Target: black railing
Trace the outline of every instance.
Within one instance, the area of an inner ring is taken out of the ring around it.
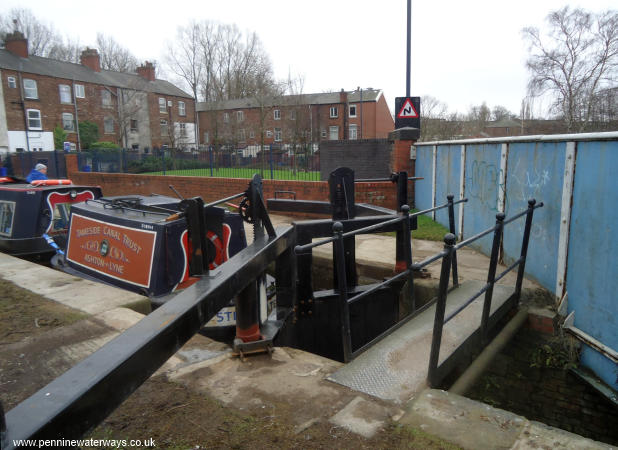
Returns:
[[[303,245],[297,245],[294,250],[296,254],[306,253],[316,247],[329,243],[333,243],[335,254],[335,261],[337,277],[337,288],[339,300],[341,319],[341,337],[343,345],[344,362],[348,362],[382,339],[390,334],[432,304],[426,304],[422,309],[418,309],[413,292],[413,272],[415,268],[412,262],[412,243],[410,231],[410,224],[413,217],[445,208],[449,208],[449,216],[454,216],[454,205],[468,201],[466,198],[453,202],[453,195],[448,195],[448,202],[430,209],[416,212],[411,215],[409,205],[402,205],[400,216],[358,229],[344,233],[342,222],[333,223],[333,236],[322,240]],[[401,228],[403,247],[403,256],[406,268],[396,275],[348,299],[348,288],[346,276],[346,266],[344,240],[357,235],[371,233],[401,223]],[[395,324],[367,343],[355,350],[352,350],[352,343],[349,308],[351,304],[355,303],[382,288],[405,278],[408,283],[410,297],[412,301],[410,313]],[[456,260],[451,258],[454,273],[457,273]],[[451,227],[454,233],[454,220]],[[454,278],[455,286],[458,282]]]
[[[440,380],[438,363],[443,330],[444,325],[462,311],[481,295],[485,293],[480,330],[480,343],[483,348],[487,344],[489,332],[489,322],[494,284],[519,265],[514,294],[506,301],[514,307],[520,298],[532,220],[534,210],[543,206],[542,202],[537,205],[535,199],[530,199],[526,210],[506,220],[504,213],[497,213],[496,218],[496,224],[492,227],[455,245],[456,239],[454,233],[448,233],[444,239],[445,244],[443,251],[413,266],[414,269],[419,270],[432,262],[442,258],[442,262],[438,296],[435,315],[432,341],[428,372],[428,381],[431,387],[437,386]],[[487,283],[454,311],[445,318],[445,314],[450,271],[457,250],[462,248],[493,232],[493,240],[487,279]],[[505,270],[496,276],[500,248],[504,226],[526,215],[520,258],[512,264]]]

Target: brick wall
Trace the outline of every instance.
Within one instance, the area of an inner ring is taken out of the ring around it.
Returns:
[[[66,155],[67,175],[75,184],[96,185],[101,187],[104,195],[112,196],[117,195],[140,194],[147,195],[153,193],[165,195],[173,195],[168,185],[173,185],[178,192],[187,197],[200,196],[206,201],[213,201],[246,190],[249,180],[243,179],[173,176],[161,176],[126,174],[88,173],[78,171],[76,154]],[[327,181],[305,181],[263,180],[264,198],[274,198],[275,191],[295,191],[298,199],[328,201],[329,193]],[[356,183],[355,188],[355,200],[359,203],[367,203],[394,209],[396,208],[396,185],[390,182],[377,182],[373,183]]]
[[[521,330],[512,341],[494,360],[470,392],[469,397],[524,416],[529,419],[538,421],[596,440],[615,445],[618,444],[618,409],[591,387],[569,371],[545,366],[549,357],[559,355],[559,350],[546,334],[542,334],[527,327]],[[551,345],[552,351],[547,353],[543,350],[545,345]],[[535,367],[540,362],[542,367]]]

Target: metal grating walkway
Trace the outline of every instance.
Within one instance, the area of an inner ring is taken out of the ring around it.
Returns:
[[[426,382],[431,345],[435,308],[434,304],[377,344],[331,375],[326,379],[382,399],[405,402],[426,387]],[[482,295],[444,326],[440,355],[440,363],[450,355],[471,335],[480,327],[482,308],[484,295]],[[478,281],[466,281],[448,295],[445,317],[482,288],[485,283]],[[493,295],[491,314],[504,304],[515,289],[509,286],[495,285]]]

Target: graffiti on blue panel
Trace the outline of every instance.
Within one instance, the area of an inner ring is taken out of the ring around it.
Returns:
[[[466,193],[468,197],[476,200],[483,206],[491,211],[498,211],[497,193],[501,191],[508,206],[508,201],[505,184],[501,183],[502,175],[502,170],[494,164],[483,161],[473,160],[471,168],[471,173],[466,178]]]

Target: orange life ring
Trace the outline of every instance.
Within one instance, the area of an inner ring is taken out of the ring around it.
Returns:
[[[39,186],[66,185],[68,185],[72,184],[72,181],[68,179],[50,179],[46,180],[32,180],[31,185],[36,187]]]
[[[215,256],[213,260],[209,265],[209,269],[213,269],[225,262],[225,253],[221,239],[212,231],[207,231],[207,237],[215,247]]]
[[[0,183],[4,183],[16,181],[13,178],[9,177],[0,177]]]

